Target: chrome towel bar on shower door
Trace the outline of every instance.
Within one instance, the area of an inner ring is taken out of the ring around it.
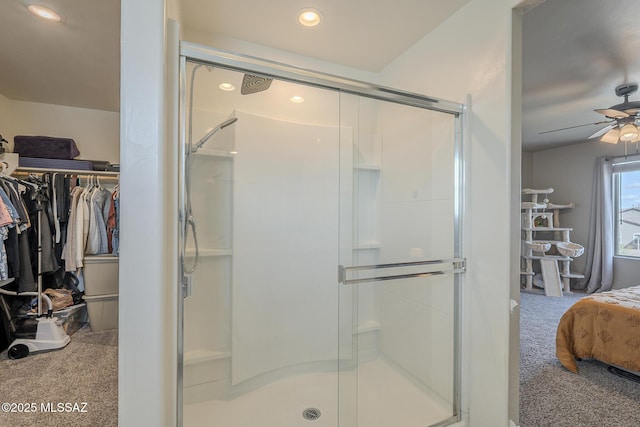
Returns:
[[[346,267],[342,265],[338,266],[338,277],[339,283],[346,285],[350,285],[362,283],[421,277],[425,277],[439,275],[461,273],[466,270],[466,259],[462,258],[451,258],[453,259],[431,260],[386,264],[372,265],[354,266]],[[439,269],[424,271],[410,272],[380,276],[349,278],[348,275],[357,272],[371,271],[375,272],[377,270],[398,268],[396,269],[429,266],[437,266],[439,265],[443,266]]]

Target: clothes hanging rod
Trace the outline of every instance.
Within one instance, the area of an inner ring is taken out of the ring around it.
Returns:
[[[23,173],[27,174],[36,173],[57,173],[70,175],[89,176],[95,176],[113,178],[118,178],[121,172],[107,171],[76,170],[56,169],[43,168],[23,167],[19,167],[15,169],[14,173]]]

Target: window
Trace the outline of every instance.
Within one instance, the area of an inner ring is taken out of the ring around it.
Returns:
[[[613,164],[614,206],[615,248],[615,255],[640,258],[640,161],[628,161]]]

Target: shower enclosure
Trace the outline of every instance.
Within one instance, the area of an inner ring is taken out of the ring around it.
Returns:
[[[289,427],[299,426],[356,427],[420,427],[448,425],[460,417],[460,289],[464,268],[460,236],[463,178],[460,105],[439,100],[183,43],[181,47],[182,129],[182,220],[179,324],[178,425]]]

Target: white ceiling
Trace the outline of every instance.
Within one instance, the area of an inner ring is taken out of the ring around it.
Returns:
[[[224,0],[182,0],[184,25],[189,30],[238,39],[287,51],[363,70],[375,72],[380,70],[468,2],[469,0],[306,0],[233,1]],[[297,20],[298,12],[309,7],[314,7],[322,13],[323,19],[320,25],[312,29],[301,26]]]
[[[637,12],[638,0],[548,0],[525,14],[523,28],[523,146],[530,151],[556,146],[582,142],[605,125],[592,125],[540,135],[540,132],[566,127],[593,123],[608,119],[592,110],[606,108],[624,101],[613,92],[616,86],[626,82],[640,82],[640,23]],[[629,98],[634,101],[640,100],[640,94],[636,93]]]
[[[297,0],[250,0],[240,1],[218,0],[182,0],[183,27],[190,31],[239,39],[368,71],[378,71],[430,31],[469,0],[356,0],[301,1]],[[0,0],[0,55],[3,65],[0,74],[0,94],[12,99],[117,111],[119,107],[119,46],[120,0],[41,0],[65,16],[62,24],[45,22],[30,15],[22,0]],[[322,26],[309,30],[296,23],[299,10],[318,3],[324,18]]]
[[[605,118],[594,112],[594,108],[606,108],[622,101],[613,93],[616,85],[629,81],[640,82],[640,32],[634,7],[638,0],[548,0],[524,14],[523,141],[525,149],[533,150],[555,145],[581,142],[598,129],[595,125],[543,135],[538,132],[564,127],[596,122]],[[247,41],[371,72],[378,71],[465,4],[469,0],[307,0],[242,0],[182,0],[183,26],[190,31]],[[44,2],[66,15],[63,24],[45,23],[29,15],[21,0],[0,0],[0,59],[0,94],[13,99],[115,111],[119,109],[119,43],[120,0],[48,0]],[[320,28],[304,29],[296,21],[296,13],[308,5],[321,9],[324,20]],[[630,100],[640,100],[640,95],[633,95]]]
[[[43,0],[43,4],[49,5],[65,16],[62,23],[46,22],[31,15],[21,0],[0,0],[0,94],[10,99],[89,108],[111,111],[119,111],[120,23],[120,0]]]

